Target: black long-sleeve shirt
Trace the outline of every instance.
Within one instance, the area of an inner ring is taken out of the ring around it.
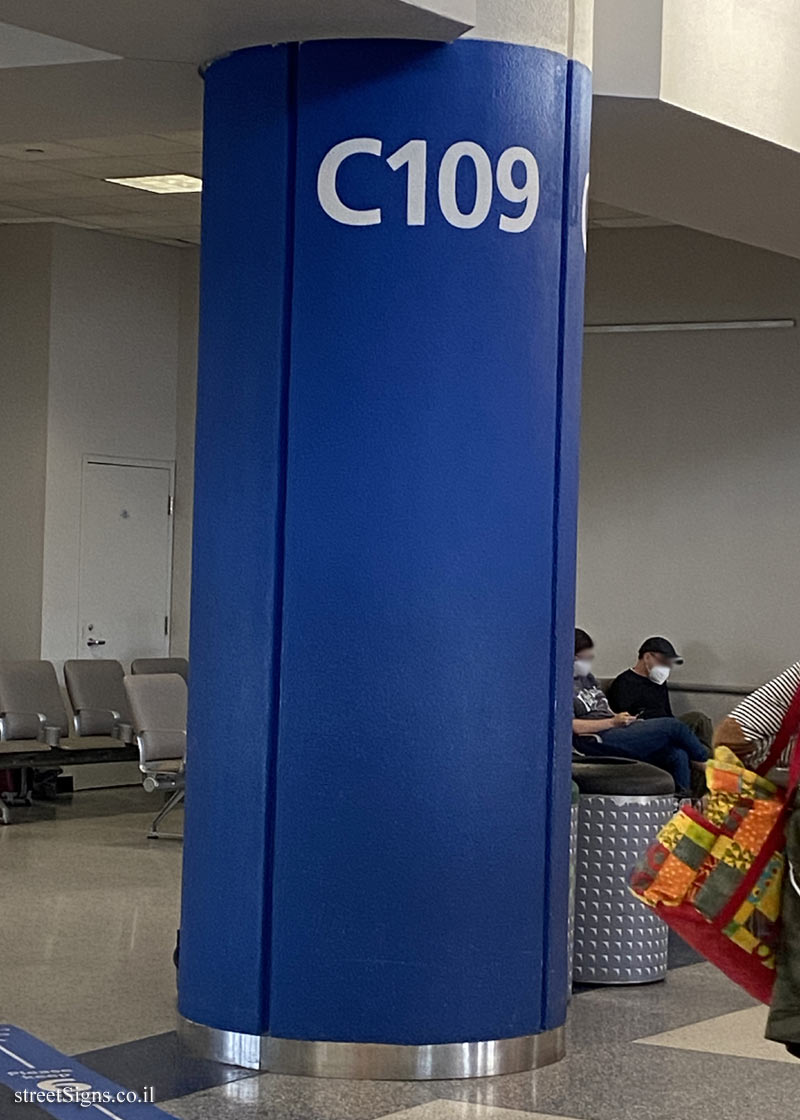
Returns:
[[[660,685],[637,673],[631,668],[618,675],[607,691],[608,702],[614,712],[627,712],[633,715],[640,715],[644,720],[673,716],[667,685]]]

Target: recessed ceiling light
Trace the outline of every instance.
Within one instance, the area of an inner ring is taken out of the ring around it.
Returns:
[[[163,174],[159,175],[142,176],[126,178],[107,178],[106,182],[117,184],[158,194],[179,193],[194,193],[202,191],[202,180],[194,176],[183,174]]]

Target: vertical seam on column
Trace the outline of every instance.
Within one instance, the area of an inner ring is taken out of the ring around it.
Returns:
[[[287,49],[287,164],[286,187],[286,233],[280,376],[278,485],[275,548],[274,616],[268,770],[268,797],[265,844],[269,874],[267,878],[268,889],[264,900],[265,940],[268,947],[268,973],[265,985],[265,1020],[269,1030],[272,998],[272,945],[274,892],[275,820],[277,801],[277,761],[279,741],[284,605],[287,490],[288,482],[288,433],[289,391],[292,351],[292,321],[296,216],[298,101],[298,44],[288,44]]]
[[[561,244],[560,250],[557,375],[554,460],[553,537],[553,559],[551,585],[550,697],[548,731],[551,749],[548,754],[545,849],[547,871],[544,888],[544,912],[541,1005],[541,1024],[546,1020],[550,991],[550,973],[549,966],[551,945],[550,912],[552,897],[552,857],[553,795],[555,783],[556,740],[557,728],[556,708],[558,697],[558,649],[557,642],[560,552],[559,531],[561,504],[561,491],[564,358],[566,333],[565,317],[566,313],[569,225],[572,106],[573,65],[569,59],[565,59],[566,70],[564,127],[565,131],[562,183]]]

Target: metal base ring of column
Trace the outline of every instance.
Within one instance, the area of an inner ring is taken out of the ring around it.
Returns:
[[[253,1035],[207,1027],[179,1016],[178,1033],[182,1045],[194,1055],[226,1064],[287,1075],[360,1080],[434,1080],[488,1077],[534,1070],[561,1060],[565,1053],[565,1033],[563,1027],[540,1034],[488,1041],[423,1045],[394,1045],[363,1043],[305,1041]]]

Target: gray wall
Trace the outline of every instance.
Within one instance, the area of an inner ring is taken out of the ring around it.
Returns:
[[[109,455],[124,459],[174,463],[176,455],[177,390],[181,249],[62,225],[53,230],[47,468],[43,582],[42,656],[58,663],[83,652],[78,646],[82,462],[85,454]]]
[[[800,562],[800,330],[744,331],[587,336],[585,354],[577,623],[590,631],[598,644],[600,672],[610,675],[629,664],[640,638],[665,632],[687,657],[684,680],[744,685],[761,681],[800,657],[798,613],[794,606]],[[800,317],[800,261],[678,228],[594,230],[589,240],[587,323]]]
[[[45,496],[49,347],[51,230],[48,226],[0,226],[0,415],[3,419],[0,440],[0,658],[38,658],[42,611],[42,572]]]
[[[197,331],[197,252],[61,226],[32,224],[0,227],[0,418],[0,658],[49,658],[57,662],[75,654],[76,610],[81,460],[84,452],[176,461],[176,492],[173,555],[172,649],[183,654],[188,644],[192,490]]]

